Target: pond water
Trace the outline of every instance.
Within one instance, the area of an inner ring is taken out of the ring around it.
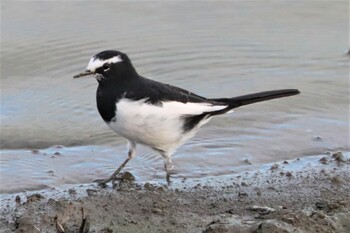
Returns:
[[[143,76],[184,88],[207,97],[231,97],[261,91],[289,88],[297,88],[301,91],[300,95],[239,108],[233,113],[213,118],[210,123],[204,126],[195,137],[179,148],[173,159],[176,169],[173,179],[222,175],[253,169],[254,165],[313,155],[319,155],[329,151],[349,151],[349,57],[346,53],[348,49],[349,19],[347,2],[299,1],[273,1],[269,2],[245,1],[223,2],[121,2],[103,1],[99,2],[63,1],[42,2],[4,1],[1,5],[1,153],[0,161],[1,192],[5,193],[53,187],[62,184],[88,183],[95,179],[109,176],[126,158],[125,140],[114,133],[104,123],[97,112],[95,96],[97,84],[95,78],[73,79],[74,75],[84,70],[91,56],[103,50],[116,49],[127,53],[138,71]],[[157,153],[143,146],[138,146],[137,157],[124,168],[133,173],[138,181],[164,181],[163,161]]]

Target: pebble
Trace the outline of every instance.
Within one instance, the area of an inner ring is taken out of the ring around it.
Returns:
[[[151,211],[153,213],[158,214],[162,213],[162,210],[158,208],[152,208]]]
[[[123,180],[121,181],[129,181],[127,182],[135,181],[135,177],[132,173],[128,172],[124,172],[122,175],[121,179]]]
[[[75,189],[69,189],[68,192],[70,195],[76,195],[76,193],[77,193]]]
[[[247,187],[249,185],[247,183],[243,182],[241,182],[241,186],[243,186]]]
[[[320,163],[326,165],[327,163],[328,162],[326,157],[322,157],[319,161]]]
[[[320,201],[315,203],[316,208],[321,210],[327,208],[328,206],[328,202],[324,201]]]
[[[244,159],[244,163],[248,164],[252,164],[252,162],[247,159]]]
[[[34,194],[27,196],[27,202],[35,202],[45,198],[45,197],[38,193]]]
[[[96,195],[97,191],[92,189],[87,189],[86,191],[89,197],[90,196]]]
[[[344,157],[342,153],[343,152],[335,152],[337,153],[333,153],[332,156],[337,162],[345,162]]]
[[[339,176],[335,176],[331,178],[331,183],[334,184],[338,185],[343,183],[344,182]]]
[[[155,186],[151,184],[148,182],[144,184],[144,189],[148,190],[149,191],[154,191],[155,190]]]
[[[167,204],[163,202],[154,202],[153,205],[154,208],[159,209],[163,209],[167,207]]]
[[[275,212],[275,209],[270,207],[264,206],[259,206],[255,205],[249,208],[248,209],[248,210],[255,211],[259,211],[259,214],[265,215],[270,213]]]
[[[21,204],[21,200],[20,196],[17,195],[15,198],[15,201],[17,206]]]
[[[271,166],[270,169],[270,170],[274,170],[278,169],[279,165],[277,164],[275,164]]]

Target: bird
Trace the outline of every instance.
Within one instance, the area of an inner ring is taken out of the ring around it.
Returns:
[[[258,102],[284,97],[296,95],[300,93],[298,89],[284,89],[267,91],[229,98],[206,98],[181,88],[149,79],[139,75],[127,54],[117,50],[108,50],[97,53],[90,59],[85,70],[72,78],[79,78],[85,76],[93,75],[98,83],[96,94],[97,108],[100,115],[108,127],[127,140],[128,144],[128,154],[126,159],[109,178],[94,180],[100,185],[105,185],[110,181],[114,182],[120,172],[129,161],[135,157],[137,144],[146,145],[159,153],[163,159],[166,176],[166,181],[170,184],[170,176],[174,166],[171,157],[179,146],[194,136],[197,131],[213,117],[219,115],[231,112],[236,108]]]

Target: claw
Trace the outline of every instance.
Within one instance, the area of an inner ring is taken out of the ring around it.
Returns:
[[[108,182],[111,180],[109,179],[96,179],[98,180],[94,180],[93,182],[98,184],[98,185],[102,187],[106,187]]]

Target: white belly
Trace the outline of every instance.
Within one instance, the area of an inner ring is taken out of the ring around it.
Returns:
[[[204,112],[216,111],[224,108],[227,106],[214,106],[209,104],[199,103],[185,103],[187,104],[176,102],[163,102],[162,106],[156,106],[145,102],[145,100],[135,101],[127,99],[121,99],[117,104],[116,117],[116,121],[112,121],[107,125],[120,135],[130,140],[164,151],[174,150],[185,141],[193,136],[200,126],[208,122],[210,118],[205,119],[198,124],[194,129],[184,133],[183,126],[183,117],[187,115],[198,115]]]

